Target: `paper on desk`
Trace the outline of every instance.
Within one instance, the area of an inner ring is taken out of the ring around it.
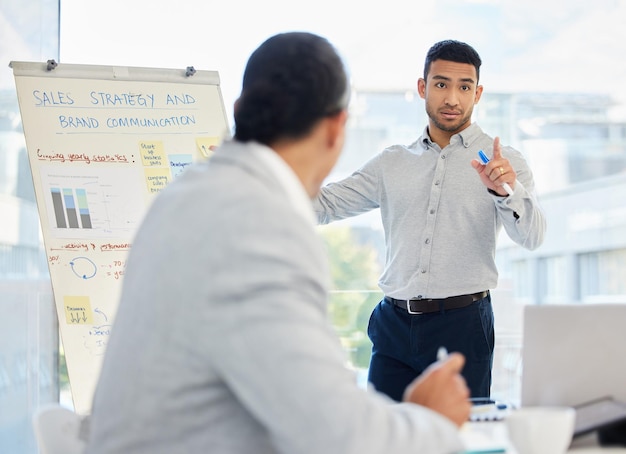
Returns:
[[[500,436],[490,428],[488,430],[486,425],[466,423],[460,430],[460,435],[466,449],[459,454],[471,454],[502,453],[507,452],[507,441]]]

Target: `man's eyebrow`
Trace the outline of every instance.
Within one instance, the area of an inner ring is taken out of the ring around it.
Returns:
[[[452,81],[452,79],[448,77],[441,75],[435,75],[431,77],[433,78],[431,79],[435,80]],[[463,78],[459,80],[461,81],[460,82],[472,84],[476,84],[475,80],[472,78]]]

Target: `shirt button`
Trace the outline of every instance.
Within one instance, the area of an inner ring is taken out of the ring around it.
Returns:
[[[441,155],[441,159],[445,159],[446,157],[446,155]]]
[[[435,212],[434,208],[433,210],[432,208],[430,211],[430,214],[434,214]]]
[[[425,244],[429,244],[430,243],[430,239],[426,239],[425,242]]]
[[[424,274],[428,271],[426,269],[422,269],[421,272],[423,274]]]
[[[437,185],[441,184],[440,183],[439,179],[438,181],[437,179],[434,184]]]

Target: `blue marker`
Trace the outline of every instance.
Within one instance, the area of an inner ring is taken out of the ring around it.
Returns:
[[[483,164],[487,164],[490,160],[487,156],[483,151],[484,150],[478,150],[478,155]],[[505,182],[502,186],[505,191],[510,195],[513,195],[513,190],[508,183]]]

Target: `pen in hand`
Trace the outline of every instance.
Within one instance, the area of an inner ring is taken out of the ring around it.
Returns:
[[[481,161],[485,166],[490,160],[483,151],[484,150],[478,150],[478,155]],[[502,186],[505,191],[510,195],[513,195],[513,190],[508,183],[505,182]]]
[[[437,355],[437,361],[442,361],[448,358],[448,352],[446,348],[442,346],[438,348]]]

